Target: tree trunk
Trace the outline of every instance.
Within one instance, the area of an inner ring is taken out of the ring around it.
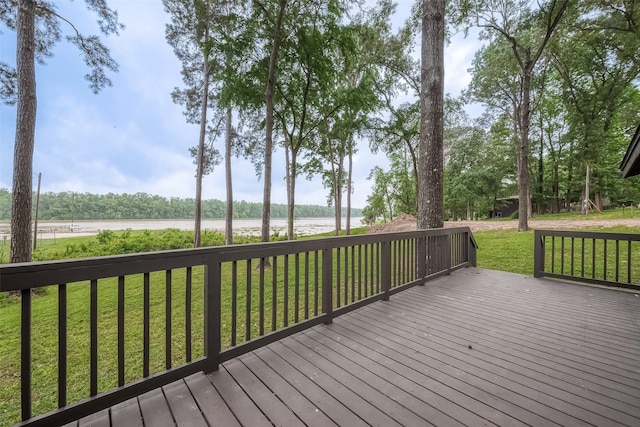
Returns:
[[[345,234],[350,236],[351,226],[351,210],[352,188],[352,182],[353,160],[353,135],[349,135],[350,141],[348,159],[348,167],[347,190],[347,202],[346,217]]]
[[[282,38],[281,32],[287,0],[279,0],[279,12],[274,27],[273,42],[271,50],[267,80],[265,92],[266,103],[265,126],[265,139],[264,182],[262,214],[261,240],[267,243],[270,239],[270,216],[272,165],[273,137],[274,123],[274,102],[273,97],[276,84],[278,59]]]
[[[444,39],[444,12],[445,4],[444,0],[424,0],[423,5],[421,57],[422,61],[421,69],[420,120],[419,165],[418,170],[419,179],[418,208],[417,224],[419,229],[444,227],[443,146],[443,100],[444,68],[443,61]]]
[[[32,262],[31,233],[32,185],[32,174],[37,102],[36,95],[35,64],[35,0],[20,0],[18,4],[17,21],[17,62],[18,90],[16,130],[15,137],[12,198],[10,263]]]
[[[206,135],[208,100],[209,74],[209,66],[207,58],[205,54],[203,68],[203,91],[201,103],[200,133],[199,138],[197,165],[196,186],[195,209],[194,240],[194,247],[197,248],[201,246],[201,228],[202,206],[202,184],[204,172],[205,141]],[[208,39],[208,28],[205,32],[205,40]]]
[[[290,159],[287,159],[287,187],[288,195],[287,218],[287,236],[288,240],[293,240],[295,236],[294,235],[295,202],[295,192],[297,168],[297,154],[295,150],[291,150],[290,155]]]
[[[520,119],[520,131],[517,155],[518,161],[518,171],[519,203],[518,231],[528,231],[529,201],[529,139],[530,117],[530,104],[531,74],[532,70],[528,67],[523,70],[522,99],[522,105]]]
[[[229,106],[226,113],[225,146],[225,165],[226,187],[226,202],[225,225],[225,242],[227,246],[233,244],[233,197],[232,174],[231,166],[232,146],[233,133],[232,120],[232,111]]]

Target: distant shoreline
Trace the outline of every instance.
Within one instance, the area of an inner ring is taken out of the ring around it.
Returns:
[[[84,236],[95,235],[104,230],[118,231],[133,230],[160,230],[170,228],[176,228],[181,230],[192,231],[194,227],[194,219],[130,219],[124,220],[118,219],[110,220],[67,220],[63,221],[45,220],[38,222],[38,239],[46,239],[59,237]],[[294,233],[301,236],[329,232],[335,230],[335,217],[319,217],[317,218],[298,218],[294,220]],[[247,219],[243,218],[233,220],[233,230],[235,234],[254,235],[261,235],[261,218]],[[203,230],[225,232],[225,219],[203,219],[201,225]],[[270,223],[271,227],[270,234],[287,233],[287,218],[272,218]],[[10,227],[9,222],[0,222],[0,239],[9,239]],[[361,217],[352,217],[351,226],[361,226]],[[342,225],[345,226],[345,217],[342,217]]]

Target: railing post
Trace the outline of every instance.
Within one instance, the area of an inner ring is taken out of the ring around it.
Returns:
[[[382,291],[384,294],[383,300],[388,301],[390,292],[391,282],[391,244],[389,241],[381,242],[381,279]]]
[[[205,340],[205,350],[206,364],[205,373],[209,373],[219,369],[219,357],[221,346],[220,330],[221,306],[221,274],[220,261],[218,257],[212,257],[214,258],[205,265],[205,305],[204,310],[205,324],[204,328]]]
[[[543,276],[544,270],[544,236],[541,230],[534,230],[534,277],[539,278]]]
[[[325,315],[325,324],[331,324],[333,316],[333,250],[329,248],[322,250],[322,311]]]
[[[466,236],[465,243],[467,246],[467,257],[468,257],[467,261],[470,267],[477,267],[477,249],[474,243],[472,238],[471,231],[467,231]]]
[[[422,236],[417,238],[417,263],[418,277],[422,280],[420,285],[424,285],[426,282],[425,278],[427,269],[426,261],[427,253],[426,244],[427,246],[427,240],[426,236]]]

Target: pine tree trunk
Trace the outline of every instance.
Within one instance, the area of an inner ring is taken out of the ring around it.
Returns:
[[[443,104],[444,64],[443,66],[445,0],[423,0],[423,6],[421,58],[422,56],[420,101],[421,109],[420,125],[419,164],[418,173],[419,177],[418,208],[418,216],[417,220],[419,229],[432,228],[439,228],[444,226],[443,150]]]
[[[32,169],[35,135],[36,112],[37,106],[36,91],[35,68],[34,62],[35,58],[35,16],[36,2],[32,0],[20,0],[18,4],[17,23],[17,64],[18,86],[17,115],[14,154],[11,223],[11,238],[10,261],[12,263],[32,261],[31,232],[32,187]]]
[[[198,150],[196,184],[195,211],[194,238],[194,247],[197,248],[201,246],[201,230],[202,208],[202,184],[204,172],[205,143],[207,120],[208,99],[209,81],[209,69],[208,60],[205,54],[203,62],[203,90],[201,104],[200,130]],[[205,32],[205,40],[208,39],[208,29]]]
[[[271,50],[267,80],[265,92],[266,102],[265,129],[265,139],[264,182],[262,214],[261,239],[264,243],[270,241],[270,217],[272,166],[273,143],[274,121],[274,91],[276,83],[277,73],[277,66],[280,47],[282,40],[282,28],[287,0],[279,0],[279,12],[274,26],[273,41]]]
[[[225,242],[227,246],[233,244],[233,197],[232,174],[231,164],[233,131],[232,122],[232,110],[228,106],[226,114],[225,157],[226,194],[225,230]]]

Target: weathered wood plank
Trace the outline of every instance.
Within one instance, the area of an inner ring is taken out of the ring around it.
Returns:
[[[235,381],[222,364],[219,370],[208,375],[211,381],[233,413],[242,425],[251,426],[271,426],[271,423]]]
[[[111,408],[111,422],[113,426],[124,427],[143,427],[144,425],[137,398],[133,398],[116,405]]]
[[[183,379],[162,387],[168,404],[178,426],[191,427],[207,427],[207,424],[198,407]]]
[[[363,379],[359,373],[365,368],[376,376],[364,376],[370,381],[372,386],[385,391],[390,398],[399,402],[426,420],[433,421],[442,417],[436,413],[441,412],[466,425],[489,425],[493,423],[504,426],[525,426],[521,422],[481,402],[469,398],[444,385],[439,388],[439,394],[431,390],[431,386],[428,381],[423,381],[419,374],[415,375],[403,376],[404,371],[398,368],[398,363],[392,360],[388,360],[388,365],[368,352],[358,352],[362,347],[345,336],[334,333],[327,334],[323,328],[315,328],[305,333],[305,337],[298,337],[301,343],[309,346],[327,358],[341,364],[348,370]],[[456,400],[460,402],[465,401],[464,406],[456,405]],[[444,418],[443,421],[450,423],[451,419]]]
[[[302,426],[304,425],[298,417],[286,406],[279,400],[277,396],[262,383],[240,360],[233,360],[225,363],[225,367],[238,384],[252,400],[261,410],[270,421],[276,425],[287,426]]]
[[[248,368],[268,387],[308,426],[327,427],[335,427],[336,425],[329,417],[316,406],[304,395],[297,390],[275,371],[254,354],[250,353],[239,358],[244,364]]]
[[[628,405],[609,399],[609,403],[618,408],[614,409],[601,404],[605,396],[597,396],[579,387],[545,378],[546,383],[538,380],[539,375],[525,370],[522,366],[515,365],[512,370],[506,369],[507,361],[498,359],[486,361],[480,357],[482,347],[466,352],[459,351],[465,346],[451,344],[447,341],[432,334],[428,340],[416,335],[420,330],[413,321],[402,325],[402,319],[395,321],[392,326],[384,324],[385,314],[377,310],[375,318],[383,320],[380,324],[381,330],[388,331],[393,330],[397,336],[412,341],[407,345],[412,349],[418,349],[426,347],[432,352],[437,352],[454,366],[501,385],[559,411],[565,411],[570,403],[580,412],[574,417],[596,425],[605,425],[612,420],[624,424],[634,423],[633,417],[622,412],[632,413],[636,412],[640,417],[640,411]],[[353,315],[360,320],[375,319],[364,312]],[[570,409],[566,412],[571,414],[574,410]],[[571,391],[563,391],[560,386]],[[580,395],[587,395],[589,399]]]
[[[162,389],[156,389],[139,396],[138,399],[145,426],[170,427],[176,426],[167,402],[164,396]]]
[[[476,329],[473,324],[462,325],[444,320],[438,315],[430,311],[429,315],[421,314],[422,320],[412,317],[417,323],[429,328],[429,336],[450,341],[452,345],[465,346],[472,345],[475,351],[473,355],[488,362],[501,360],[503,366],[515,371],[522,373],[526,372],[537,377],[541,375],[548,379],[548,383],[560,388],[565,387],[564,383],[570,384],[566,390],[576,390],[588,393],[596,393],[595,399],[602,402],[602,398],[618,400],[630,405],[640,406],[640,390],[616,382],[608,377],[599,376],[595,373],[578,369],[571,365],[563,365],[555,359],[538,354],[531,354],[530,343],[525,340],[519,341],[513,339],[507,340],[497,332],[488,334],[481,329]],[[407,311],[408,319],[411,314]]]
[[[297,354],[281,343],[275,343],[268,346],[298,370],[317,384],[326,391],[329,392],[364,421],[371,425],[392,426],[397,426],[401,425],[364,398],[355,393],[347,387],[328,375],[316,366]]]
[[[351,426],[364,427],[368,425],[349,408],[344,405],[341,401],[337,399],[333,392],[323,389],[316,381],[316,376],[308,376],[297,370],[282,357],[270,348],[266,347],[258,350],[254,352],[261,360],[275,371],[279,373],[288,383],[294,387],[336,423],[341,426]]]
[[[399,403],[396,399],[397,395],[388,396],[392,393],[391,384],[381,381],[376,381],[377,376],[364,369],[356,370],[349,370],[324,358],[324,356],[316,352],[316,348],[310,348],[311,342],[307,340],[304,344],[297,339],[289,339],[281,341],[291,350],[355,393],[362,397],[392,419],[402,425],[432,425],[431,421],[436,425],[445,423],[451,426],[463,426],[454,419],[436,410],[430,411],[429,416],[421,417]]]
[[[78,421],[78,427],[109,427],[110,425],[109,411],[110,410],[106,409],[99,412],[90,415],[83,418]]]
[[[229,427],[240,426],[238,421],[224,401],[207,376],[203,373],[198,373],[186,378],[185,382],[195,399],[203,415],[210,426],[227,426]]]

